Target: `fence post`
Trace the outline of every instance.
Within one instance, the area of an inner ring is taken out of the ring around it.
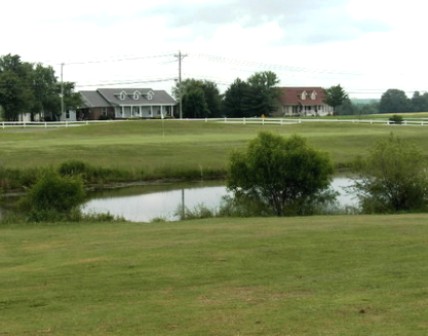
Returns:
[[[5,129],[5,124],[6,123],[2,122],[2,128]]]
[[[244,116],[243,121],[244,126],[246,123],[246,118]]]
[[[227,117],[224,117],[224,122],[227,123]]]
[[[47,128],[47,122],[44,123],[45,128]]]

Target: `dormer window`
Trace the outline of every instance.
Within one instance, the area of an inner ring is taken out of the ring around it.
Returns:
[[[125,91],[121,91],[119,95],[119,99],[122,101],[124,101],[126,99],[127,95]]]
[[[133,99],[135,100],[139,100],[141,95],[141,92],[137,90],[136,89],[133,93]]]
[[[311,96],[310,95],[311,100],[316,100],[317,96],[317,92],[316,91],[312,91]]]
[[[305,91],[304,90],[301,94],[301,98],[302,100],[306,100],[307,96],[307,92]]]
[[[147,93],[146,98],[147,96],[147,100],[152,100],[154,96],[154,92],[151,90],[150,89]]]

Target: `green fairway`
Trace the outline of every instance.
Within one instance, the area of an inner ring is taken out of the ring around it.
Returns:
[[[251,335],[382,335],[387,336],[424,335],[428,329],[428,274],[427,259],[428,215],[401,215],[397,216],[351,216],[284,218],[224,219],[197,220],[174,223],[140,224],[130,223],[0,226],[0,335]]]
[[[286,136],[296,133],[308,138],[309,143],[317,148],[330,153],[336,166],[345,166],[358,155],[364,154],[375,141],[393,132],[398,136],[409,140],[422,147],[428,156],[428,149],[425,145],[428,140],[427,128],[414,126],[394,126],[329,122],[305,122],[301,124],[283,125],[254,125],[230,124],[199,121],[159,120],[147,120],[143,121],[116,122],[76,127],[52,129],[0,129],[0,166],[8,168],[30,168],[57,165],[65,160],[78,159],[99,167],[124,169],[130,171],[143,171],[147,175],[167,175],[170,170],[181,171],[192,170],[196,171],[213,170],[225,171],[230,153],[233,148],[241,148],[260,131],[267,130]]]

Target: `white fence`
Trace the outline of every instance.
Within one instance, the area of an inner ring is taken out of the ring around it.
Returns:
[[[393,122],[386,119],[333,119],[327,118],[323,119],[309,118],[300,118],[296,119],[288,118],[219,118],[217,119],[205,119],[206,122],[211,121],[221,122],[225,123],[246,124],[258,124],[267,125],[271,124],[282,125],[309,123],[319,122],[326,123],[359,123],[383,125],[404,126],[428,126],[428,118],[420,118],[422,119],[415,118],[404,120],[401,124],[397,124]]]
[[[325,118],[321,119],[313,118],[207,118],[203,119],[162,119],[167,122],[182,121],[195,121],[216,122],[247,125],[248,124],[271,125],[284,125],[308,123],[320,122],[323,123],[360,123],[376,125],[407,126],[428,126],[428,118],[410,118],[403,120],[402,124],[396,124],[386,119],[335,119]],[[107,123],[125,121],[123,120],[96,120],[92,121],[68,121],[46,122],[32,122],[20,121],[12,122],[0,121],[0,129],[11,128],[44,128],[73,127],[87,125],[97,123]]]
[[[38,122],[20,121],[8,122],[4,121],[0,121],[0,129],[11,128],[53,128],[66,127],[64,128],[71,127],[82,126],[91,124],[96,123],[107,123],[115,121],[113,120],[105,120],[101,121],[96,120],[92,121],[66,121],[44,122]]]

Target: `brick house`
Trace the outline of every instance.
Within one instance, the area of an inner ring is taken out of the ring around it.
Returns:
[[[146,88],[108,88],[104,89],[98,89],[94,91],[80,91],[83,104],[76,112],[78,120],[118,119],[158,118],[169,117],[174,117],[174,107],[177,103],[165,90],[154,90]]]
[[[325,96],[325,90],[321,87],[280,87],[279,105],[279,110],[274,114],[277,116],[324,116],[333,114],[333,108],[324,102]]]

